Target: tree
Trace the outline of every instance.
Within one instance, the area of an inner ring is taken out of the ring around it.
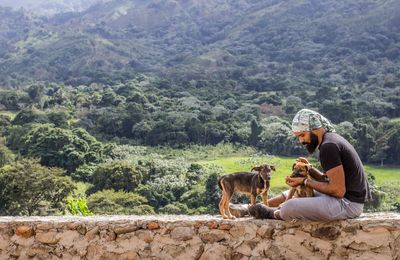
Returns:
[[[79,166],[86,163],[97,163],[103,161],[103,145],[83,129],[79,128],[69,130],[58,128],[48,124],[39,124],[32,126],[29,132],[22,137],[23,143],[21,149],[22,154],[41,158],[41,164],[52,167],[61,167],[65,169],[70,173],[74,171]]]
[[[299,97],[290,95],[292,96],[287,97],[284,108],[285,112],[289,115],[294,116],[294,114],[302,108],[305,106],[302,104],[302,100]]]
[[[6,115],[0,115],[0,130],[3,131],[3,129],[11,125],[11,120],[10,116]]]
[[[142,175],[140,171],[137,171],[135,165],[124,161],[113,161],[105,163],[99,165],[94,172],[92,178],[92,182],[94,186],[89,190],[89,193],[93,193],[105,189],[113,189],[117,191],[125,191],[127,192],[134,191],[140,183],[142,179]]]
[[[251,133],[249,137],[249,144],[253,146],[256,146],[259,140],[259,136],[261,133],[263,129],[255,119],[251,121]]]
[[[355,134],[357,141],[357,142],[355,147],[358,152],[360,156],[361,160],[368,162],[370,158],[369,158],[374,145],[375,128],[373,127],[372,123],[367,121],[368,120],[357,120],[354,125],[356,130],[356,134]]]
[[[47,116],[50,122],[54,124],[56,127],[60,127],[64,128],[68,126],[68,120],[71,119],[71,114],[65,111],[53,111],[49,113],[48,112]]]
[[[170,175],[166,175],[159,178],[149,181],[144,185],[140,185],[137,190],[138,193],[145,197],[149,200],[149,204],[155,208],[158,209],[174,202],[180,200],[181,195],[189,189],[187,182],[183,176]]]
[[[151,206],[147,205],[147,200],[146,198],[135,193],[129,192],[109,190],[103,190],[90,195],[87,201],[88,208],[95,214],[107,214],[111,215],[122,214],[138,214],[136,215],[154,214],[154,210]]]
[[[49,121],[49,119],[46,114],[45,114],[34,109],[25,109],[23,110],[22,110],[17,114],[12,122],[15,125],[23,125],[29,123],[48,123]]]
[[[76,188],[70,178],[61,175],[62,169],[42,167],[37,161],[29,159],[24,159],[5,166],[0,169],[0,215],[29,215],[48,215],[64,211],[66,206],[66,199]]]
[[[347,121],[344,121],[337,125],[336,124],[335,130],[349,142],[353,145],[357,144],[356,143],[356,141],[354,137],[356,133],[355,134],[356,129],[355,129],[353,124],[352,123]]]
[[[292,135],[291,130],[287,124],[288,123],[281,122],[267,121],[263,126],[263,131],[260,135],[260,140],[258,146],[268,153],[273,154],[286,155],[290,154],[290,151],[292,147],[291,144],[290,139]]]
[[[167,214],[188,214],[189,210],[189,209],[186,204],[185,204],[178,202],[174,202],[172,203],[167,205],[159,209],[160,213]]]
[[[220,200],[221,196],[221,194],[220,190],[218,186],[218,179],[220,175],[216,172],[212,172],[208,177],[206,180],[206,185],[205,197],[206,197],[204,201],[205,205],[209,205],[210,212],[215,213],[218,211],[218,204]]]
[[[0,167],[2,167],[6,164],[8,164],[14,162],[15,159],[15,155],[5,146],[1,144],[0,145]]]
[[[35,84],[28,87],[27,92],[32,101],[38,104],[43,96],[44,90],[44,86],[39,84]]]

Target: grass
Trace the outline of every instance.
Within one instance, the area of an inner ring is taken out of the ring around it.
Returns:
[[[371,173],[375,176],[376,180],[376,184],[379,186],[388,187],[398,187],[400,183],[400,167],[385,167],[369,165],[365,165],[365,171]]]

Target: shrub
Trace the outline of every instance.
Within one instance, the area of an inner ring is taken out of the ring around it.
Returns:
[[[88,206],[91,211],[95,214],[108,214],[112,215],[123,214],[134,214],[139,215],[154,214],[154,210],[151,206],[147,205],[147,199],[139,194],[129,192],[109,190],[103,190],[93,194],[88,197]]]

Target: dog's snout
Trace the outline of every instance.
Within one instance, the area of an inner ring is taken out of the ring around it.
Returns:
[[[264,180],[269,181],[271,180],[271,176],[269,175],[265,175],[263,178]]]
[[[292,173],[292,177],[302,177],[302,176],[301,172],[297,169],[295,169]]]

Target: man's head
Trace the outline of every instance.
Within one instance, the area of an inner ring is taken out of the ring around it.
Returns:
[[[330,121],[317,112],[307,109],[301,109],[294,117],[292,123],[292,130],[294,134],[299,140],[300,143],[304,145],[310,154],[312,154],[318,146],[320,141],[319,136],[322,133],[326,131],[329,132],[334,132],[335,130]]]

